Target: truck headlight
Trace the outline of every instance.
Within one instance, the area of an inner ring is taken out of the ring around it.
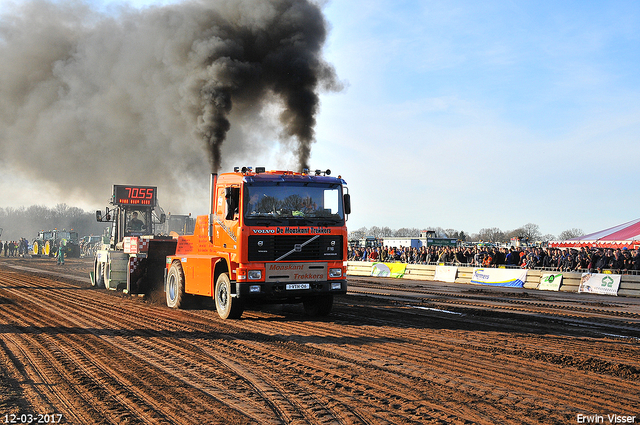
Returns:
[[[261,289],[260,285],[250,285],[249,288],[249,292],[252,293],[258,293],[262,290]]]
[[[249,270],[248,273],[248,279],[251,280],[261,280],[262,276],[261,270]]]
[[[334,278],[338,278],[342,276],[342,269],[340,268],[331,268],[329,271],[329,277]]]
[[[341,288],[341,282],[332,282],[331,285],[331,290],[340,290]]]

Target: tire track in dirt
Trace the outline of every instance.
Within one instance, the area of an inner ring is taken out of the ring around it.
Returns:
[[[61,389],[56,388],[58,383],[54,369],[48,366],[43,366],[43,358],[36,358],[38,352],[29,350],[29,343],[18,337],[8,337],[6,341],[0,341],[0,346],[3,351],[0,355],[0,362],[12,382],[3,385],[4,390],[16,394],[16,400],[19,393],[23,398],[25,402],[8,404],[3,411],[4,414],[11,414],[20,415],[24,412],[30,412],[38,414],[62,415],[66,422],[79,423],[89,423],[86,419],[89,406],[81,406],[70,402]],[[26,383],[34,383],[37,385],[22,385]]]
[[[439,385],[440,379],[432,372],[425,373],[424,367],[419,362],[425,358],[417,358],[415,363],[411,365],[410,347],[414,343],[408,340],[408,344],[391,345],[378,352],[371,350],[366,351],[368,358],[359,360],[353,358],[355,353],[343,350],[339,353],[346,361],[350,362],[350,369],[352,374],[356,363],[364,372],[368,369],[376,369],[379,373],[382,369],[387,376],[384,382],[384,388],[378,387],[371,391],[383,395],[385,399],[398,400],[405,399],[413,387],[414,394],[411,394],[418,399],[435,399],[441,401],[430,406],[433,410],[447,411],[451,415],[473,419],[481,420],[482,416],[477,413],[479,409],[476,404],[473,411],[461,409],[458,402],[456,408],[448,409],[447,402],[460,396],[459,381],[451,380],[446,382],[447,386]],[[431,387],[438,387],[427,394],[425,390],[417,390],[417,388],[428,388]],[[486,407],[495,418],[496,411],[491,406]],[[402,353],[401,357],[394,358],[394,353]],[[470,397],[471,401],[478,402],[477,397]],[[522,423],[522,420],[515,420],[511,423]],[[405,400],[404,404],[410,410],[409,404]],[[336,381],[338,377],[334,376],[332,381]],[[318,336],[322,336],[322,332],[318,332]],[[409,372],[413,368],[415,373]],[[337,352],[333,352],[334,358]]]
[[[322,403],[317,402],[319,403],[312,403],[310,404],[315,404],[315,407],[311,408],[312,413],[313,412],[317,415],[322,408]],[[246,363],[251,364],[255,364],[256,362],[256,356],[254,355],[252,359],[252,360],[246,362]],[[301,393],[300,388],[296,388],[293,392],[293,394],[299,394]],[[49,297],[47,302],[50,304],[56,296],[52,296],[54,297]],[[373,388],[373,391],[378,392],[383,389],[379,387],[377,388]],[[242,357],[237,353],[238,352],[234,353],[234,358],[237,358]],[[305,401],[304,405],[309,407],[309,401]],[[327,413],[325,412],[321,415],[327,416],[331,416]],[[287,393],[288,398],[289,397],[293,396],[292,395],[291,393]],[[326,372],[322,372],[322,375],[326,375]],[[95,312],[94,312],[91,314],[100,314]],[[317,391],[317,387],[313,388],[313,389]],[[258,360],[261,356],[257,356]],[[379,399],[380,397],[381,396],[376,397]],[[334,404],[335,402],[335,396],[334,398]],[[305,367],[308,369],[308,366]],[[85,315],[83,312],[83,316]],[[313,392],[309,392],[307,393],[311,393]],[[345,409],[343,406],[343,410]],[[362,414],[359,415],[362,416]],[[309,419],[311,418],[306,418]],[[396,420],[398,419],[397,417]],[[312,423],[314,422],[309,422]]]
[[[81,315],[83,316],[100,315],[101,312],[97,311],[93,311],[89,314],[85,314],[88,312],[85,312]],[[48,302],[51,306],[51,303],[55,301],[55,296],[48,298]],[[90,323],[85,323],[82,325],[87,326],[91,326],[95,324]],[[210,361],[212,359],[206,359]],[[174,322],[172,321],[171,323],[173,324]],[[120,347],[122,348],[122,344]],[[31,300],[34,301],[36,300]],[[145,353],[148,354],[150,353]]]
[[[28,329],[70,329],[74,332],[80,331],[83,340],[78,342],[64,335],[62,331],[55,331],[58,344],[66,346],[67,361],[70,365],[80,364],[91,373],[73,379],[74,383],[84,380],[92,381],[88,393],[103,392],[101,400],[111,398],[116,401],[109,404],[102,414],[108,418],[110,423],[122,423],[123,419],[132,416],[140,418],[148,418],[154,412],[161,412],[167,419],[157,418],[152,423],[191,423],[210,419],[210,413],[198,416],[189,411],[183,416],[187,418],[181,420],[153,400],[157,395],[157,388],[147,388],[142,392],[146,381],[159,382],[165,373],[158,373],[153,376],[139,375],[137,371],[144,362],[144,356],[133,357],[134,361],[130,360],[129,353],[111,343],[102,341],[104,334],[110,333],[90,328],[97,323],[81,322],[76,317],[74,321],[59,318],[53,323],[49,318],[46,322],[31,314],[14,315],[12,320],[16,321],[22,319],[26,323],[33,323],[29,326],[15,327],[19,332]],[[162,401],[168,405],[172,406],[171,399],[193,400],[198,398],[189,385],[185,386],[189,392],[181,397],[172,376],[165,377],[163,384],[166,388],[174,387],[172,396]],[[119,411],[119,416],[109,415],[109,410],[113,410],[115,406],[125,406],[133,412],[123,413]],[[224,412],[225,423],[229,423],[233,413],[218,405],[218,410]],[[47,351],[47,347],[43,345],[30,351]],[[206,399],[206,404],[213,405],[215,400]],[[237,423],[245,423],[247,418],[239,419]],[[92,334],[99,334],[94,338],[87,338]],[[143,409],[137,405],[149,405]],[[61,371],[65,366],[57,366]],[[114,368],[114,362],[120,363]],[[182,405],[189,406],[190,402]],[[22,311],[34,310],[30,308]],[[110,365],[108,359],[112,359]]]
[[[39,337],[40,348],[62,341],[67,348],[61,356],[87,366],[86,376],[100,375],[90,365],[96,352],[106,353],[98,361],[103,373],[111,377],[114,387],[129,385],[137,389],[117,392],[125,400],[143,399],[140,410],[127,411],[117,418],[150,423],[163,423],[158,407],[144,400],[165,378],[166,385],[189,387],[174,394],[182,404],[211,400],[221,404],[215,411],[226,409],[247,421],[277,423],[348,424],[371,423],[575,423],[576,413],[633,413],[640,395],[637,388],[638,345],[629,341],[564,335],[562,328],[545,322],[545,336],[536,324],[510,323],[509,317],[468,315],[446,319],[442,313],[425,312],[396,305],[354,305],[353,297],[338,302],[330,320],[309,321],[292,309],[281,311],[246,311],[243,321],[217,321],[214,312],[199,310],[171,310],[105,291],[80,289],[61,281],[15,275],[7,282],[0,268],[0,297],[30,305],[42,315],[56,318],[39,321],[38,315],[26,315],[15,333],[0,332],[0,342],[14,341],[19,331],[50,329]],[[33,358],[33,368],[62,377],[71,369],[59,367],[54,356],[48,359]],[[117,368],[137,368],[146,370],[125,376]],[[54,363],[54,371],[38,366],[39,360]],[[13,345],[0,360],[5,359],[19,350]],[[36,351],[36,344],[26,348],[29,353]],[[11,319],[0,315],[0,323]],[[164,389],[173,397],[173,388]]]
[[[513,312],[546,314],[562,317],[588,317],[598,318],[604,321],[608,318],[629,318],[628,324],[636,329],[640,330],[640,311],[626,311],[624,302],[594,303],[585,302],[576,305],[575,300],[550,300],[540,298],[527,292],[512,294],[492,293],[484,294],[482,289],[469,290],[464,293],[441,292],[423,289],[409,284],[405,285],[399,284],[394,285],[372,284],[365,281],[357,281],[349,285],[350,291],[371,295],[366,289],[373,289],[377,291],[388,290],[388,297],[393,293],[409,300],[413,299],[423,304],[441,308],[456,307],[488,308]],[[575,315],[568,312],[582,313],[582,315]],[[590,304],[597,304],[597,306],[584,306]],[[513,298],[519,296],[525,299]],[[534,298],[530,300],[525,298]]]
[[[122,423],[136,418],[151,423],[190,423],[194,420],[206,420],[208,416],[198,416],[192,411],[182,412],[191,419],[182,420],[166,407],[172,405],[172,399],[180,400],[181,391],[174,381],[161,376],[148,368],[140,368],[139,362],[143,358],[133,359],[126,356],[126,352],[109,343],[105,343],[100,337],[93,338],[86,333],[65,335],[65,327],[77,333],[77,328],[61,323],[53,327],[49,321],[44,321],[27,314],[13,319],[33,324],[28,327],[16,326],[16,331],[21,331],[25,328],[46,329],[55,333],[56,342],[47,341],[51,335],[36,335],[27,342],[35,347],[25,350],[41,353],[43,360],[39,363],[51,365],[59,375],[63,375],[66,381],[72,382],[87,389],[83,394],[96,395],[86,402],[100,410],[100,416],[107,419],[106,423]],[[167,388],[174,387],[171,398],[158,396],[158,388]],[[65,355],[55,359],[50,353],[54,344],[61,348]],[[189,390],[184,399],[194,399],[196,395]],[[114,367],[113,362],[118,362],[118,366]],[[210,405],[212,400],[206,400]]]
[[[634,404],[633,400],[637,397],[638,393],[633,384],[606,376],[591,379],[588,369],[584,379],[588,380],[591,391],[587,388],[582,398],[577,398],[588,407],[605,407],[616,411],[616,409],[627,409]],[[513,379],[521,379],[520,374],[504,374],[501,380],[497,380],[492,372],[495,367],[495,360],[490,356],[488,362],[478,358],[478,354],[485,356],[484,350],[478,351],[477,347],[466,344],[467,351],[474,353],[473,361],[465,363],[464,359],[453,362],[448,359],[443,363],[442,372],[450,374],[454,371],[466,380],[470,377],[477,377],[477,382],[482,382],[485,375],[491,377],[490,382],[492,386],[502,384],[507,388],[512,385]],[[539,366],[531,361],[532,355],[520,361],[522,350],[518,350],[515,354],[507,352],[500,354],[516,369],[534,369]],[[532,388],[550,388],[547,365],[541,365],[540,372],[529,378]],[[407,361],[411,356],[411,350],[402,345],[397,347],[389,347],[386,352],[383,352],[381,358],[393,358],[393,352],[402,353],[402,357],[397,357],[397,363],[407,367]],[[562,399],[562,394],[574,392],[575,382],[575,375],[569,379],[556,382],[561,385],[551,386],[554,395]],[[593,393],[600,393],[604,398],[619,399],[617,404],[612,403],[604,406],[598,401],[593,399]],[[527,394],[522,390],[524,400],[536,397],[545,402],[549,399],[549,392],[545,391],[537,394]],[[367,335],[360,327],[357,335]],[[621,388],[626,396],[621,396],[617,393]],[[437,360],[437,352],[432,358]],[[410,346],[418,345],[411,341]],[[611,388],[611,391],[602,391],[607,388]],[[416,362],[420,359],[416,354]],[[369,363],[376,359],[368,359]],[[513,393],[508,396],[513,399]],[[566,413],[571,415],[573,410]],[[534,354],[539,353],[539,348]],[[447,348],[438,348],[442,350]]]

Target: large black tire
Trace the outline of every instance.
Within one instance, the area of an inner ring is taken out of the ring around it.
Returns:
[[[167,275],[166,296],[166,302],[168,307],[173,308],[183,308],[185,305],[186,296],[184,291],[185,287],[185,282],[184,273],[181,264],[177,261],[172,263],[172,264]]]
[[[100,288],[104,288],[105,286],[105,263],[101,263],[96,260],[98,259],[94,260],[94,281],[93,283],[95,287]]]
[[[111,280],[110,273],[111,273],[110,266],[111,262],[105,262],[107,263],[103,263],[103,269],[104,283],[103,287],[110,289],[113,289],[111,288],[107,288],[110,283],[110,278]]]
[[[221,319],[238,319],[241,317],[244,310],[244,306],[240,299],[232,297],[231,284],[228,273],[221,273],[216,281],[214,298],[217,312]]]
[[[306,314],[314,317],[321,316],[325,316],[329,315],[332,309],[333,301],[333,294],[327,294],[303,300],[303,306]]]
[[[97,259],[94,259],[93,274],[93,278],[91,281],[91,286],[96,287],[97,285],[98,274],[97,271]]]

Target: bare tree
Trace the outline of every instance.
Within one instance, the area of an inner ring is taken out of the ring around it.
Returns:
[[[56,228],[60,230],[65,229],[69,231],[77,231],[80,237],[91,234],[101,234],[104,228],[104,223],[97,223],[93,212],[86,212],[76,207],[70,207],[65,204],[59,204],[52,208],[36,205],[27,208],[23,207],[17,208],[0,208],[0,221],[4,230],[4,238],[11,240],[17,240],[23,237],[30,240],[36,237],[39,231],[46,230],[50,230]]]
[[[365,237],[367,233],[367,229],[366,227],[362,227],[354,231],[349,232],[349,238],[350,240],[354,240],[361,239]]]
[[[524,232],[522,228],[516,228],[516,229],[505,232],[505,237],[508,242],[514,238],[521,238]]]
[[[429,230],[434,230],[436,233],[437,237],[447,237],[446,235],[446,231],[441,227],[430,227]]]
[[[396,231],[395,230],[394,236],[397,237],[418,237],[419,235],[419,230],[418,230],[414,228],[401,228]]]
[[[453,229],[446,229],[445,231],[446,237],[450,238],[454,238],[462,241],[466,240],[467,236],[464,231],[460,231]]]
[[[446,237],[451,238],[458,238],[458,231],[454,229],[446,229],[444,230]]]
[[[383,237],[383,233],[381,228],[377,226],[372,226],[374,227],[371,227],[366,235],[367,236],[371,236],[377,238]]]
[[[529,223],[521,227],[522,233],[520,237],[524,238],[531,242],[535,241],[540,240],[542,235],[537,224]]]
[[[504,242],[506,237],[505,233],[498,228],[484,228],[479,231],[478,238],[483,241],[488,242]]]
[[[382,232],[382,237],[389,237],[393,236],[393,230],[386,226],[384,228],[383,226],[381,230]]]
[[[559,234],[558,238],[561,242],[562,241],[575,238],[580,237],[584,235],[584,233],[581,229],[573,228],[564,231]]]

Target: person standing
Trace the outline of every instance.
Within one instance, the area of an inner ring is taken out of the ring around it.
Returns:
[[[59,247],[57,253],[57,264],[60,265],[64,265],[65,250],[65,245],[63,241],[60,241]]]

